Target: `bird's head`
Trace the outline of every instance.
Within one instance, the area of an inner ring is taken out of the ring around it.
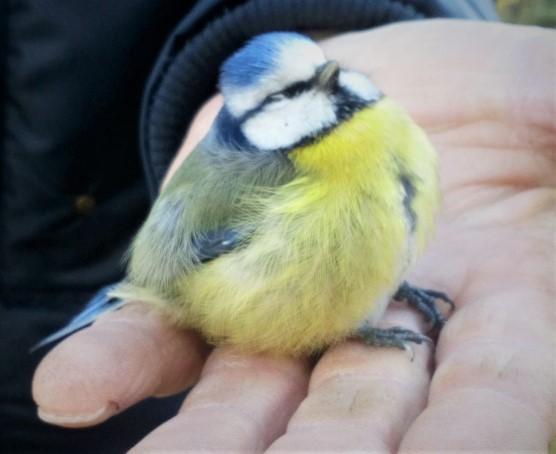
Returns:
[[[316,138],[350,116],[356,111],[380,98],[381,94],[368,78],[358,73],[340,69],[336,62],[327,60],[321,48],[309,38],[301,34],[288,32],[274,32],[257,36],[222,64],[219,86],[225,99],[220,124],[223,136],[261,150],[279,150],[290,149],[302,143]]]

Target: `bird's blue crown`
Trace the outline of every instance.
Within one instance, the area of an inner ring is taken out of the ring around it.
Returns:
[[[283,47],[294,41],[305,40],[311,41],[309,37],[293,32],[272,32],[255,37],[242,48],[226,60],[221,67],[220,82],[220,88],[231,87],[247,87],[254,84],[267,74],[271,73],[278,63],[280,51]]]

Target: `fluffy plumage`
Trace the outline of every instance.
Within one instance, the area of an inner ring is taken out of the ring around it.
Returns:
[[[313,352],[353,334],[365,319],[373,326],[379,320],[389,300],[432,229],[438,194],[435,153],[423,132],[390,100],[384,97],[364,75],[338,69],[335,63],[327,62],[320,48],[308,38],[292,33],[273,33],[256,38],[223,65],[220,86],[226,102],[207,136],[187,158],[160,195],[131,247],[127,279],[111,295],[126,300],[141,300],[156,307],[180,326],[196,329],[215,344],[233,344],[246,351],[296,355]]]
[[[315,81],[320,67],[310,62],[296,72],[307,75],[278,83],[274,73],[281,73],[279,54],[288,51],[287,41],[298,39],[291,33],[283,37],[273,34],[254,41],[225,64],[221,84],[224,94],[238,95],[264,86],[270,78],[275,87],[258,96],[253,113],[234,115],[228,99],[210,134],[187,159],[159,198],[133,246],[129,271],[129,283],[115,293],[122,298],[137,298],[151,302],[182,326],[197,329],[215,344],[231,343],[249,351],[301,354],[320,349],[353,333],[364,319],[376,323],[432,227],[437,200],[436,156],[424,134],[393,102],[387,99],[362,75],[343,70],[333,91],[322,90]],[[253,48],[276,44],[273,59],[263,59],[248,78],[243,65],[259,54]],[[212,252],[219,236],[230,241],[219,246],[223,253],[211,255],[212,260],[203,260],[202,240]],[[288,88],[293,94],[274,101],[266,98]],[[301,37],[304,46],[315,44]],[[306,84],[290,90],[293,84]]]

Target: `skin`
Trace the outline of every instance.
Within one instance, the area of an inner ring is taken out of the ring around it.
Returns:
[[[179,413],[140,442],[131,452],[219,450],[253,452],[300,451],[451,451],[455,450],[544,451],[556,431],[554,259],[556,112],[554,32],[530,27],[441,20],[400,24],[374,30],[337,36],[322,43],[328,57],[371,76],[375,83],[405,108],[428,133],[439,153],[444,202],[436,237],[410,277],[412,283],[445,291],[455,299],[457,309],[441,333],[434,355],[427,346],[416,347],[414,361],[403,351],[367,347],[353,340],[328,350],[318,362],[242,355],[229,348],[211,350],[194,333],[177,331],[137,303],[107,316],[56,346],[36,370],[33,392],[43,420],[70,428],[95,425],[144,398],[171,394],[196,384]],[[215,97],[199,113],[170,173],[205,133],[220,103]],[[413,329],[425,329],[416,313],[397,305],[390,308],[383,325],[400,325]]]

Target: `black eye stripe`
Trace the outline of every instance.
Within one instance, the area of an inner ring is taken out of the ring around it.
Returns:
[[[292,98],[299,95],[312,89],[314,84],[314,78],[310,79],[311,80],[297,82],[290,85],[284,89],[280,91],[271,94],[266,97],[265,102],[273,102],[273,97],[277,97],[280,95],[284,96],[287,98]]]
[[[287,87],[280,93],[286,96],[286,97],[291,98],[299,95],[305,92],[310,90],[313,86],[313,79],[309,80],[310,81],[305,81],[297,82]]]
[[[292,98],[313,88],[315,77],[314,77],[306,81],[301,81],[290,85],[284,89],[278,92],[273,93],[267,96],[260,105],[248,111],[238,118],[238,124],[242,124],[255,115],[261,111],[266,105],[271,104],[274,100],[272,99],[274,96],[281,95],[287,98]]]

